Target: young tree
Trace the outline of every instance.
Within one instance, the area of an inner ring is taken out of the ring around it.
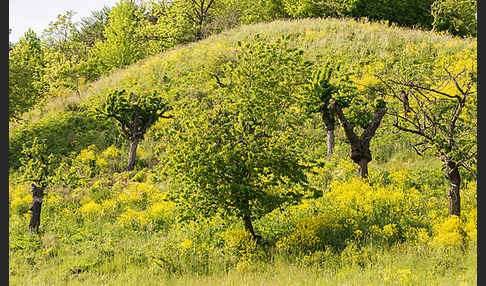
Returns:
[[[286,201],[290,201],[299,196],[299,192],[289,187],[296,184],[306,185],[305,167],[298,161],[301,157],[296,146],[300,114],[290,107],[294,102],[299,86],[304,83],[309,65],[303,61],[301,51],[287,47],[286,41],[282,40],[271,43],[258,39],[239,45],[236,61],[231,61],[225,66],[220,83],[219,93],[202,99],[185,103],[187,107],[181,111],[184,115],[176,119],[174,128],[169,130],[171,141],[165,150],[163,167],[171,183],[176,183],[182,188],[177,193],[184,197],[184,202],[193,202],[198,208],[215,210],[219,208],[242,219],[246,231],[250,233],[254,239],[258,238],[254,229],[252,220],[258,215],[272,210]]]
[[[99,60],[101,74],[108,72],[116,68],[120,68],[131,64],[145,56],[143,44],[138,36],[137,32],[140,26],[140,20],[142,16],[139,6],[130,1],[123,0],[111,9],[109,16],[109,24],[105,27],[104,36],[107,40],[95,42],[94,53]]]
[[[107,94],[104,106],[100,109],[96,109],[99,114],[107,118],[111,118],[115,120],[123,134],[130,142],[130,150],[127,170],[133,170],[135,162],[136,150],[141,139],[142,140],[147,130],[160,118],[172,118],[164,114],[170,109],[168,104],[164,102],[162,98],[158,96],[156,91],[137,96],[132,92],[128,93],[124,90],[114,90]]]
[[[402,114],[402,109],[394,108],[390,113],[395,119],[394,125],[398,130],[416,135],[418,140],[412,148],[420,155],[431,148],[442,162],[445,170],[445,176],[448,180],[450,185],[449,196],[449,215],[460,215],[460,195],[461,175],[460,168],[465,168],[474,172],[477,154],[477,142],[476,137],[477,119],[477,71],[473,68],[464,68],[456,71],[450,70],[446,67],[438,77],[427,80],[387,80],[388,85],[391,96],[396,104],[403,104],[403,94],[406,90],[408,101],[408,115]]]
[[[52,173],[54,168],[53,161],[54,163],[54,158],[52,154],[47,155],[46,151],[47,151],[46,145],[35,137],[30,147],[25,144],[22,151],[22,157],[20,158],[21,166],[19,170],[21,174],[21,181],[28,182],[31,184],[32,196],[32,202],[29,208],[31,212],[31,217],[29,225],[30,230],[37,233],[39,231],[41,210],[45,188],[49,185],[50,179],[49,177]]]
[[[206,23],[206,22],[208,15],[208,11],[211,7],[214,4],[215,0],[190,0],[192,5],[191,6],[191,12],[187,13],[192,22],[197,26],[196,31],[196,35],[195,33],[196,40],[199,40],[203,38],[203,28]]]
[[[41,45],[41,41],[34,31],[29,29],[11,49],[9,52],[9,80],[8,84],[9,90],[9,119],[17,120],[20,119],[21,114],[29,110],[42,99],[45,91],[45,86],[42,80],[45,62],[44,57],[44,52]]]

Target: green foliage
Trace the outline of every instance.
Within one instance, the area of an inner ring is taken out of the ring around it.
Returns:
[[[104,106],[100,109],[95,110],[103,117],[115,119],[118,126],[126,137],[128,140],[142,139],[148,129],[160,118],[169,118],[163,114],[168,111],[169,107],[167,103],[165,103],[163,98],[159,96],[155,90],[150,93],[146,93],[138,96],[131,92],[129,93],[124,90],[113,90],[107,94]]]
[[[434,0],[427,0],[423,1],[419,0],[376,0],[374,1],[358,0],[354,4],[349,14],[354,17],[366,17],[371,20],[385,20],[396,23],[402,26],[427,28],[431,28],[433,18],[430,12],[432,4]]]
[[[215,205],[230,213],[234,212],[239,215],[251,215],[258,207],[265,213],[265,206],[278,206],[282,199],[291,199],[297,195],[291,188],[273,195],[270,187],[279,186],[286,189],[287,184],[305,184],[304,168],[299,161],[294,144],[298,117],[293,117],[287,106],[291,104],[298,86],[303,83],[308,65],[303,59],[301,51],[288,47],[285,40],[267,42],[256,37],[253,41],[238,43],[237,60],[229,63],[223,69],[225,86],[217,94],[190,105],[190,109],[182,109],[176,118],[176,125],[169,131],[171,143],[165,151],[167,155],[164,170],[169,174],[171,179],[183,184],[183,188],[193,205],[188,207],[210,208]],[[213,107],[206,109],[206,105]]]
[[[100,68],[102,74],[116,68],[120,68],[133,63],[145,56],[142,44],[137,36],[137,32],[139,25],[139,18],[141,18],[141,9],[131,1],[123,0],[113,7],[109,15],[109,22],[105,29],[104,33],[105,41],[96,42],[94,49],[95,54],[99,62]]]
[[[9,120],[19,120],[22,114],[30,109],[43,98],[44,86],[42,82],[43,70],[45,62],[44,57],[44,53],[41,46],[41,41],[34,31],[29,29],[12,49],[9,53],[9,89],[8,93],[9,99]]]
[[[47,154],[47,145],[43,142],[39,142],[39,138],[35,137],[30,145],[24,144],[22,151],[22,156],[20,159],[21,167],[18,171],[22,174],[21,181],[30,183],[40,188],[44,188],[51,182],[50,177],[53,173],[55,160],[53,154]]]
[[[95,118],[93,115],[86,112],[67,111],[52,114],[34,123],[30,124],[22,125],[10,130],[9,137],[9,168],[15,170],[20,166],[20,159],[22,147],[25,142],[32,142],[36,136],[47,144],[47,152],[61,156],[67,156],[73,152],[77,152],[86,147],[93,144],[100,146],[108,146],[114,143],[119,134],[116,131],[109,122]]]
[[[323,0],[325,1],[307,0],[302,1],[300,0],[283,0],[282,3],[287,14],[294,18],[317,17],[327,17],[331,16],[334,17],[343,16],[348,14],[350,9],[353,8],[358,0]]]
[[[471,36],[475,37],[477,34],[477,1],[471,0],[435,0],[431,8],[431,12],[434,19],[432,25],[435,30],[440,31],[447,31],[454,35],[465,36]]]

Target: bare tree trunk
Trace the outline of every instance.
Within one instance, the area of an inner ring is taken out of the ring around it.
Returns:
[[[253,227],[251,219],[249,215],[243,215],[243,217],[242,217],[244,224],[246,232],[247,231],[252,235],[253,239],[256,239],[256,236]]]
[[[245,230],[251,234],[252,235],[252,239],[257,242],[261,237],[255,234],[255,233],[251,219],[249,201],[245,199],[243,202],[244,209],[245,209],[243,213],[242,218],[244,224]]]
[[[369,161],[366,159],[362,158],[358,163],[358,167],[359,175],[362,179],[366,179],[368,176],[368,165]]]
[[[459,171],[457,167],[454,163],[449,163],[447,167],[447,173],[446,177],[448,178],[450,184],[449,197],[449,215],[455,215],[460,216],[460,189],[461,179]],[[452,168],[450,167],[452,164]]]
[[[334,130],[327,130],[327,150],[328,162],[329,160],[330,162],[334,147]]]
[[[327,134],[327,150],[328,162],[329,160],[330,162],[334,147],[334,132],[335,126],[332,113],[330,111],[325,104],[321,107],[322,119],[323,120]]]
[[[40,224],[40,220],[41,210],[43,198],[44,192],[43,194],[44,188],[42,187],[38,187],[32,183],[31,187],[32,193],[32,202],[29,209],[31,212],[31,217],[30,221],[29,226],[30,231],[33,232],[38,233],[39,228]]]
[[[137,147],[138,147],[139,140],[136,136],[131,142],[130,151],[129,157],[127,170],[130,171],[134,169],[135,160]]]
[[[348,122],[342,111],[341,107],[335,104],[334,100],[331,99],[331,107],[334,111],[345,132],[345,135],[349,142],[351,148],[350,157],[358,166],[358,172],[360,177],[364,179],[368,177],[368,164],[372,159],[370,148],[370,142],[386,112],[386,107],[377,108],[374,112],[372,119],[367,127],[359,138],[354,131],[353,125]]]

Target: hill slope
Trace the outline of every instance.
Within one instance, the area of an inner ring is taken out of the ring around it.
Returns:
[[[9,162],[11,167],[18,168],[18,155],[22,143],[30,140],[35,136],[48,139],[52,151],[57,154],[66,154],[70,151],[78,151],[90,144],[97,144],[102,149],[114,143],[114,137],[106,137],[104,129],[105,123],[93,118],[91,114],[82,113],[84,120],[82,130],[72,126],[63,130],[52,121],[76,121],[77,114],[100,104],[108,90],[115,88],[125,88],[137,91],[155,89],[167,93],[171,98],[194,96],[212,92],[217,85],[212,73],[218,72],[224,62],[232,58],[236,42],[245,40],[257,33],[270,40],[275,39],[284,34],[291,35],[290,44],[304,50],[305,57],[317,63],[330,57],[339,59],[353,69],[359,69],[365,66],[373,66],[377,63],[392,62],[406,55],[410,62],[417,61],[430,61],[448,54],[460,53],[464,50],[475,51],[475,39],[459,39],[433,33],[387,26],[383,24],[366,22],[362,23],[351,20],[325,19],[307,19],[294,21],[280,21],[244,26],[211,37],[202,41],[174,49],[156,56],[150,57],[124,69],[115,71],[108,76],[83,88],[81,99],[72,94],[62,98],[54,98],[49,100],[44,107],[32,111],[24,115],[27,120],[20,126],[11,125],[9,139]],[[84,137],[94,139],[91,143],[83,139]],[[105,138],[104,142],[100,142],[100,138]]]

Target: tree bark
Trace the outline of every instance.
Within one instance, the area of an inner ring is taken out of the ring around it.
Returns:
[[[127,170],[130,171],[134,169],[135,160],[137,147],[138,147],[139,140],[136,136],[131,142],[130,151],[129,157]]]
[[[327,134],[327,150],[328,162],[329,160],[330,162],[334,147],[334,132],[335,126],[334,121],[332,117],[333,116],[329,109],[328,109],[326,105],[321,106],[322,120],[323,120]]]
[[[461,179],[460,174],[458,168],[454,162],[447,163],[447,174],[446,176],[449,181],[450,185],[449,196],[449,215],[455,215],[460,216],[460,189]]]
[[[334,130],[327,130],[327,156],[329,157],[326,159],[330,162],[334,147]]]
[[[363,158],[358,162],[358,167],[359,175],[362,179],[366,179],[368,176],[368,165],[369,161],[367,159]]]
[[[30,221],[29,226],[30,231],[33,232],[38,233],[39,228],[40,224],[40,218],[43,198],[44,192],[43,194],[44,188],[45,187],[38,187],[32,183],[31,187],[32,193],[32,202],[29,208],[31,212],[31,217]]]
[[[246,232],[247,231],[251,234],[253,239],[256,240],[256,236],[253,227],[252,222],[250,216],[245,214],[242,217],[244,224]]]

